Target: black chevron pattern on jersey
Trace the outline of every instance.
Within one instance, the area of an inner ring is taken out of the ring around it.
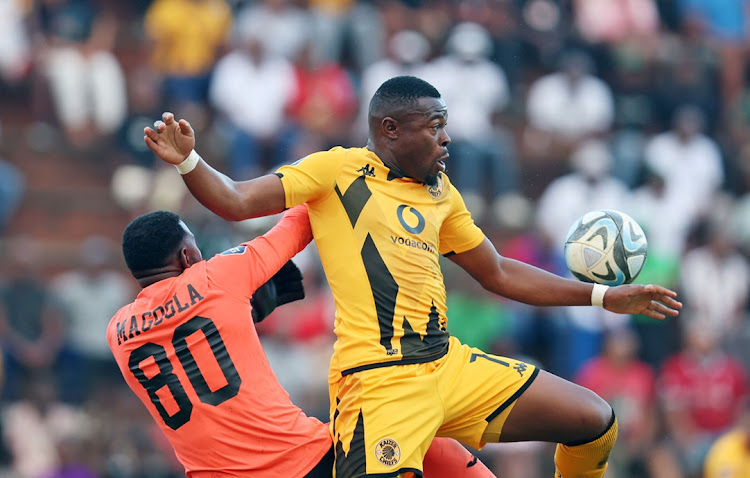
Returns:
[[[338,184],[335,184],[334,188],[348,216],[353,229],[364,207],[372,195],[372,193],[368,187],[365,180],[365,174],[354,180],[344,194],[342,194]]]

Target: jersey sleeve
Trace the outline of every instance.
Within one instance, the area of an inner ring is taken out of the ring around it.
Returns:
[[[481,244],[485,237],[483,232],[474,222],[458,190],[451,185],[451,207],[449,215],[443,222],[440,231],[440,253],[443,255],[450,255],[465,252],[474,248]]]
[[[215,256],[208,261],[207,270],[208,280],[239,299],[249,299],[256,290],[273,276],[282,266],[310,243],[312,239],[312,234],[306,205],[300,205],[287,211],[276,225],[264,235],[234,247]]]
[[[304,203],[323,199],[334,191],[336,175],[345,153],[342,148],[334,148],[333,150],[314,153],[291,164],[279,168],[276,173],[281,179],[285,194],[285,203],[288,208]]]

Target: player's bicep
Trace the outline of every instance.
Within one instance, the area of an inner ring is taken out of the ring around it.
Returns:
[[[238,217],[247,218],[251,218],[269,215],[279,213],[285,209],[285,195],[284,188],[277,175],[269,174],[255,179],[236,183],[235,188],[237,193],[236,196],[241,211]]]
[[[494,246],[486,237],[480,244],[470,250],[457,254],[450,254],[446,256],[463,269],[476,280],[485,287],[489,288],[491,283],[497,282],[502,274],[500,263],[501,258]]]

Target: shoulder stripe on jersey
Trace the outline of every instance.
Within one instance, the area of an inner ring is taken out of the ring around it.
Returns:
[[[361,212],[372,194],[365,181],[365,176],[363,175],[354,180],[347,190],[346,193],[342,194],[337,183],[334,188],[348,216],[353,227],[354,227]]]
[[[372,292],[375,304],[381,336],[380,342],[388,353],[392,348],[392,340],[394,333],[394,327],[393,322],[397,297],[399,289],[398,285],[389,271],[372,238],[368,233],[361,250],[361,254]]]

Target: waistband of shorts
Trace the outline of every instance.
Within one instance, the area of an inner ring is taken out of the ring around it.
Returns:
[[[439,359],[448,353],[449,346],[448,342],[445,347],[440,351],[434,354],[428,356],[404,358],[399,360],[367,364],[347,369],[341,372],[342,377],[355,373],[367,370],[393,366],[426,363]]]

